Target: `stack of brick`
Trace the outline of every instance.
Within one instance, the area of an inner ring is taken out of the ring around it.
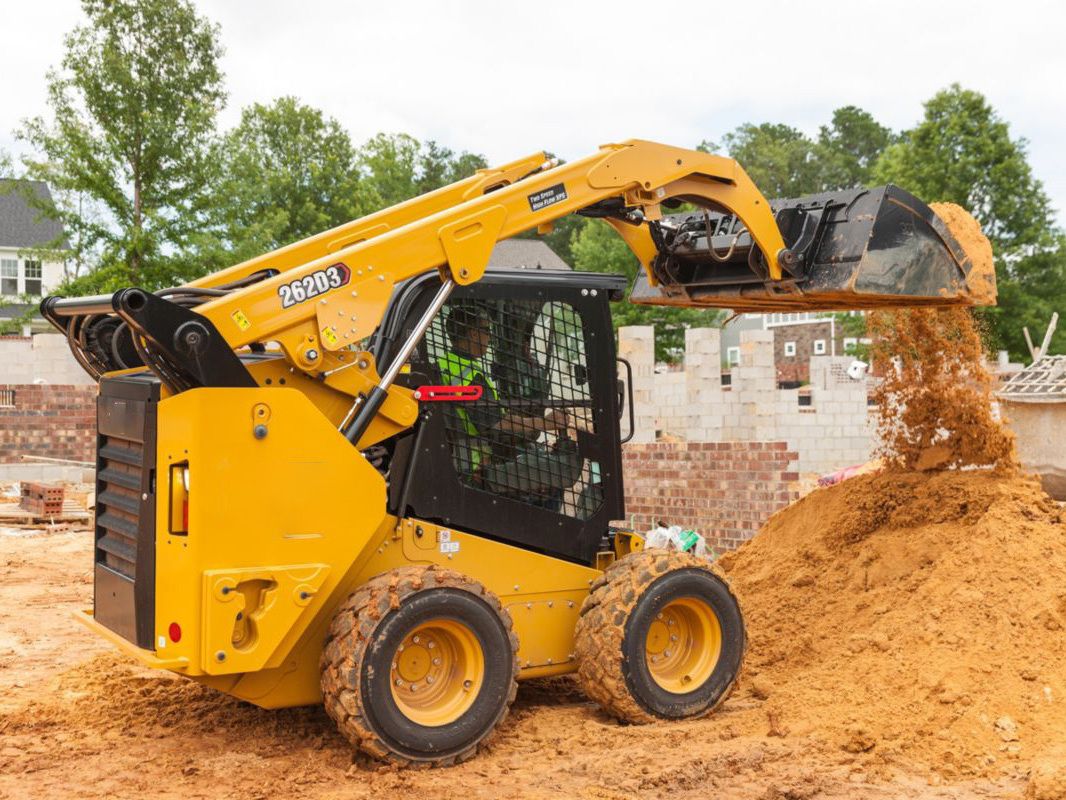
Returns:
[[[95,410],[96,386],[3,384],[0,391],[0,463],[19,463],[23,455],[89,462],[94,461],[95,441]]]
[[[64,490],[62,486],[23,481],[20,486],[21,495],[20,500],[20,508],[37,515],[46,516],[54,516],[62,514],[64,498]]]
[[[627,444],[623,450],[627,513],[631,516],[625,521],[639,531],[650,530],[660,521],[700,532],[716,550],[730,550],[753,536],[774,513],[798,498],[797,483],[799,476],[795,470],[796,454],[783,442],[660,443]]]

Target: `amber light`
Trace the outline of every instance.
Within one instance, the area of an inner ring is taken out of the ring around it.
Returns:
[[[171,465],[170,474],[170,534],[187,535],[189,522],[189,468],[187,463]]]

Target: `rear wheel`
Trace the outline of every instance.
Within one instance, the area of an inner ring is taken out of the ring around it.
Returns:
[[[509,615],[496,597],[480,584],[454,572],[433,566],[400,568],[374,578],[351,595],[335,614],[321,659],[321,682],[326,710],[352,744],[372,756],[402,764],[417,763],[442,767],[468,758],[487,742],[507,712],[516,692],[517,644]]]
[[[725,581],[715,574],[705,560],[678,551],[650,550],[628,555],[611,565],[594,585],[584,604],[575,632],[578,677],[586,693],[607,712],[629,722],[690,718],[708,713],[726,697],[738,676],[747,641],[740,607]]]

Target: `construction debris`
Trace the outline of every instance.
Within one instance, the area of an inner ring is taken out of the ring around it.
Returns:
[[[16,528],[34,528],[44,526],[71,525],[84,528],[92,519],[88,509],[92,507],[92,489],[83,485],[65,485],[23,481],[18,484],[0,485],[0,526]]]

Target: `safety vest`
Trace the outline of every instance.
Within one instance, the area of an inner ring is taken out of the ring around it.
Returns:
[[[494,400],[498,398],[497,391],[493,382],[486,373],[478,360],[452,353],[448,353],[438,358],[438,365],[441,371],[443,385],[458,386],[471,385],[476,379],[481,378],[491,393]],[[480,465],[483,449],[487,454],[488,442],[484,434],[480,433],[464,408],[459,404],[454,408],[467,435],[478,440],[476,444],[472,443],[470,457],[473,469]]]

